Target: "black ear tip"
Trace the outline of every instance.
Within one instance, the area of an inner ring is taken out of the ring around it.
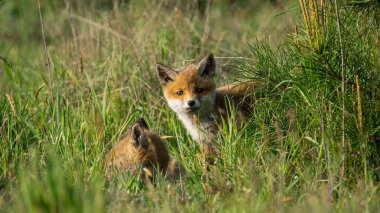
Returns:
[[[206,62],[207,64],[213,66],[211,67],[215,67],[216,61],[215,63],[215,59],[213,53],[209,53],[207,57]]]
[[[156,63],[156,71],[164,71],[169,69],[167,66],[160,63]]]
[[[156,66],[156,71],[157,73],[161,73],[165,71],[165,66],[163,64],[157,63]]]
[[[207,60],[210,62],[215,63],[215,59],[213,53],[209,53],[207,57]]]
[[[163,70],[163,65],[158,63],[157,63],[155,67],[156,67],[156,71],[159,72]]]
[[[145,118],[140,117],[135,123],[139,125],[144,129],[148,129],[149,128],[145,120],[143,119]]]

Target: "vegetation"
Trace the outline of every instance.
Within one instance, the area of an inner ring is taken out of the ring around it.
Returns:
[[[335,1],[302,0],[298,1],[213,1],[211,5],[198,8],[197,1],[126,1],[96,1],[0,0],[0,155],[0,210],[5,211],[91,212],[148,210],[167,211],[232,211],[236,212],[287,211],[358,211],[375,212],[380,209],[380,52],[379,15],[379,0]],[[167,107],[154,71],[156,62],[178,66],[201,57],[209,52],[215,53],[218,67],[218,82],[222,85],[235,81],[253,81],[261,85],[254,94],[257,98],[252,116],[243,130],[238,130],[232,125],[233,119],[226,121],[218,141],[221,146],[221,158],[215,166],[207,168],[197,145],[191,139],[173,112]],[[105,153],[118,141],[129,125],[141,116],[146,119],[153,132],[165,137],[171,154],[181,162],[187,171],[187,177],[177,183],[170,183],[159,177],[154,185],[145,185],[136,177],[121,173],[108,182],[104,170]]]

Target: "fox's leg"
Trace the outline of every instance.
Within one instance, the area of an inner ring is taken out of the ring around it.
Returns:
[[[154,170],[153,166],[149,163],[144,162],[144,163],[141,164],[141,168],[140,179],[144,181],[144,183],[152,183],[154,180]]]
[[[209,165],[213,165],[216,163],[216,159],[220,157],[220,153],[219,149],[215,146],[214,146],[212,142],[206,141],[204,141],[200,143],[200,147],[203,153],[205,154],[206,162]]]
[[[166,176],[169,181],[175,181],[179,180],[184,177],[186,172],[184,168],[176,159],[173,158],[169,160],[168,167],[166,172]]]

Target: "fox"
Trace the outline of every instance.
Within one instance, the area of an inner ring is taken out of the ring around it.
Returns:
[[[192,63],[188,64],[181,68],[174,68],[158,63],[156,66],[156,73],[163,90],[163,94],[169,107],[175,112],[192,138],[197,142],[201,149],[206,155],[212,157],[207,159],[212,165],[214,157],[219,157],[219,151],[215,145],[215,141],[218,136],[219,128],[223,119],[227,119],[231,114],[231,108],[235,109],[234,114],[236,116],[234,120],[236,125],[240,127],[244,124],[252,109],[253,98],[251,94],[255,86],[254,82],[236,83],[216,88],[216,83],[214,78],[216,73],[216,64],[214,56],[210,53],[196,64]]]
[[[166,179],[173,181],[178,180],[185,175],[185,171],[182,165],[174,158],[170,156],[165,143],[161,138],[150,131],[146,122],[143,118],[139,118],[128,131],[125,137],[120,140],[106,155],[106,167],[108,170],[113,169],[134,174],[140,171],[139,177],[145,182],[151,182],[154,178],[158,171],[165,175]]]

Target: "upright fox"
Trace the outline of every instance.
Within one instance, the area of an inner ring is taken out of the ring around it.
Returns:
[[[156,72],[159,80],[163,87],[163,94],[170,108],[175,111],[178,117],[182,122],[187,130],[194,140],[198,142],[201,147],[206,154],[219,154],[215,147],[214,142],[218,134],[218,126],[220,126],[222,119],[228,118],[231,114],[231,104],[235,110],[236,120],[236,125],[240,126],[244,121],[249,113],[252,105],[251,103],[252,99],[250,95],[253,89],[254,83],[234,84],[217,88],[214,80],[216,65],[213,55],[211,53],[197,64],[191,64],[179,69],[174,69],[161,64],[156,64]]]
[[[125,138],[118,142],[109,152],[106,156],[106,166],[109,168],[114,168],[134,174],[141,169],[142,169],[140,176],[144,179],[152,179],[155,173],[156,169],[164,174],[170,180],[175,180],[184,175],[185,172],[183,167],[174,159],[170,157],[166,146],[159,136],[155,135],[149,130],[148,126],[142,117],[135,122]]]

